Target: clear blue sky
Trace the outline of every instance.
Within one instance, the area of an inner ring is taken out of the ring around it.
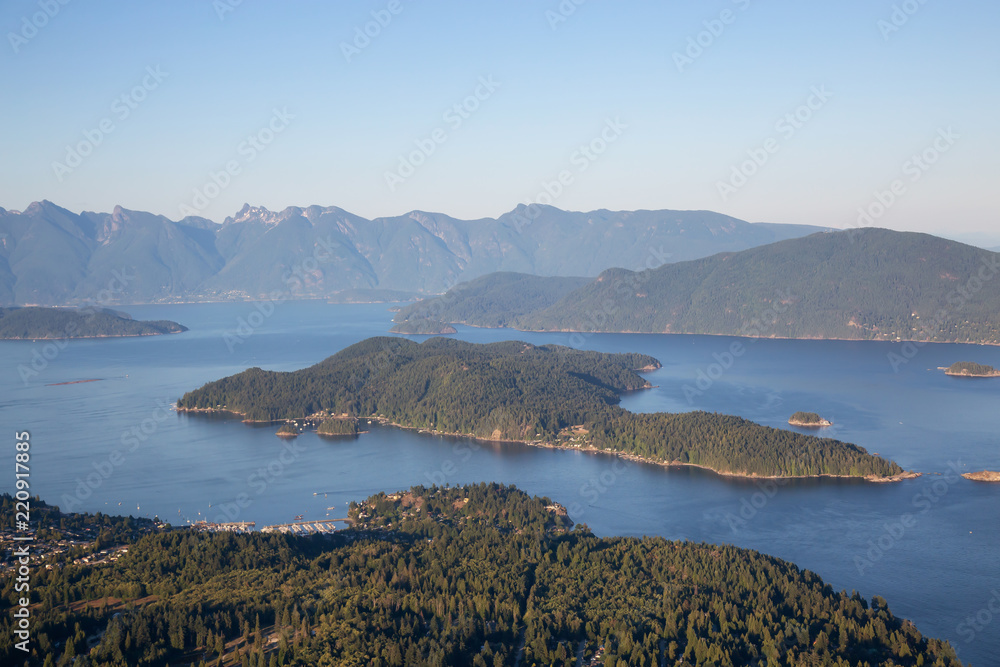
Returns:
[[[10,0],[0,8],[0,76],[4,92],[0,141],[0,206],[14,210],[44,198],[73,210],[109,210],[116,204],[180,218],[183,205],[219,222],[247,202],[277,210],[289,205],[336,205],[368,217],[428,209],[466,218],[496,216],[545,192],[542,183],[569,176],[552,204],[571,210],[662,208],[715,210],[748,220],[850,227],[897,178],[903,188],[875,224],[897,229],[1000,239],[997,196],[1000,90],[1000,3],[983,0],[852,0],[836,3],[749,0],[700,2],[419,2],[273,2],[246,0],[220,15],[231,0],[161,2]],[[391,189],[385,174],[400,171],[400,157],[417,150],[417,141],[434,152]],[[373,19],[372,12],[392,19],[348,58],[342,50]],[[750,151],[768,158],[745,182],[729,180]],[[615,140],[591,160],[577,149],[602,135]],[[214,188],[209,173],[224,170],[228,161],[239,169],[222,188]],[[675,57],[700,35],[704,48],[680,68]],[[924,170],[905,163],[926,149],[938,160]],[[466,118],[447,112],[479,87]],[[75,167],[67,161],[67,146],[93,148]],[[799,128],[775,123],[796,109],[805,120]],[[803,110],[814,86],[833,95]],[[937,142],[935,138],[947,127],[959,137]],[[557,24],[560,6],[576,9]],[[500,84],[493,92],[479,84],[481,78]],[[260,151],[244,141],[257,134]],[[893,4],[914,12],[895,16]],[[295,117],[274,119],[275,108]],[[720,181],[734,187],[722,196]]]

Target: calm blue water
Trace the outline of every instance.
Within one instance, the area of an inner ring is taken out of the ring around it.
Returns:
[[[835,588],[886,597],[895,613],[914,620],[925,634],[950,639],[963,659],[978,665],[999,664],[1000,622],[988,608],[1000,604],[1000,485],[978,484],[959,478],[957,472],[1000,468],[1000,381],[949,378],[936,368],[962,359],[1000,366],[1000,348],[959,345],[927,345],[917,348],[869,342],[753,340],[706,336],[537,334],[461,327],[458,337],[475,342],[517,339],[607,351],[640,351],[662,360],[663,368],[647,376],[657,388],[627,396],[622,405],[634,411],[708,410],[735,414],[779,428],[795,410],[815,411],[836,423],[822,434],[854,442],[928,476],[898,484],[876,485],[847,480],[805,480],[772,485],[725,479],[703,471],[626,463],[601,455],[479,443],[378,427],[356,439],[323,440],[309,433],[288,444],[274,436],[275,426],[251,427],[234,420],[181,415],[163,408],[189,389],[252,366],[284,371],[308,366],[359,340],[388,331],[392,315],[384,305],[328,305],[316,302],[288,302],[265,319],[248,304],[204,304],[128,307],[133,317],[174,319],[192,330],[179,336],[69,341],[63,348],[25,341],[0,341],[0,409],[5,429],[31,431],[32,490],[66,510],[156,515],[175,523],[199,519],[256,521],[258,526],[289,521],[299,513],[308,518],[342,518],[349,501],[419,483],[500,481],[566,504],[573,517],[601,535],[647,535],[741,545],[783,558],[818,573]],[[233,341],[239,318],[258,324],[250,336]],[[908,360],[894,369],[887,356],[891,353]],[[98,382],[58,385],[53,383],[100,378]],[[36,375],[21,377],[34,358]],[[11,491],[12,475],[0,487]]]

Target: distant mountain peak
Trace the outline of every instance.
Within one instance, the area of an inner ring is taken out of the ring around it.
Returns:
[[[17,247],[21,259],[8,271],[0,270],[0,303],[68,304],[92,297],[106,287],[108,272],[126,267],[137,275],[119,298],[133,302],[257,297],[290,287],[283,267],[300,267],[319,239],[340,248],[294,292],[309,297],[330,297],[343,290],[376,288],[414,293],[439,293],[456,284],[497,270],[560,276],[595,276],[610,266],[642,267],[657,262],[700,258],[722,251],[743,249],[820,230],[803,226],[736,224],[735,230],[717,232],[721,220],[728,226],[734,219],[718,214],[675,211],[614,211],[570,212],[548,205],[521,205],[498,218],[460,219],[441,212],[414,210],[395,216],[368,219],[334,206],[290,206],[278,212],[246,203],[221,225],[194,215],[175,223],[162,215],[115,206],[111,212],[70,212],[46,201],[34,203],[26,214],[7,212],[0,216],[0,234],[5,234],[5,248]]]
[[[38,215],[48,211],[57,211],[65,213],[69,212],[48,200],[34,201],[23,211],[23,214],[28,215]]]
[[[261,206],[252,206],[248,203],[244,203],[243,207],[233,216],[227,217],[223,224],[225,225],[243,223],[250,221],[258,221],[272,224],[277,224],[278,220],[274,220],[276,214],[265,207]]]

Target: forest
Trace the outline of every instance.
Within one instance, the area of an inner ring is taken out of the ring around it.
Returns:
[[[634,414],[618,406],[622,393],[651,387],[636,371],[660,368],[660,362],[647,355],[629,353],[607,354],[552,345],[536,346],[516,341],[480,345],[435,337],[420,344],[403,338],[377,337],[360,342],[311,367],[293,372],[275,372],[254,368],[186,393],[178,402],[178,409],[227,410],[260,421],[337,415],[380,419],[392,424],[496,440],[512,440],[596,449],[641,457],[653,462],[701,465],[726,474],[770,476],[834,475],[887,477],[902,473],[901,467],[852,444],[763,426],[742,418],[706,412]]]
[[[358,423],[356,419],[334,419],[326,419],[321,423],[317,429],[317,434],[325,436],[353,436],[359,433]]]
[[[242,666],[413,665],[580,665],[594,658],[607,666],[790,666],[815,665],[960,667],[951,645],[925,636],[910,622],[895,616],[879,595],[869,601],[856,593],[836,592],[813,573],[776,558],[732,546],[670,541],[659,538],[596,538],[585,525],[574,525],[549,498],[531,497],[513,487],[484,483],[459,487],[414,487],[403,493],[379,494],[351,507],[356,525],[332,536],[208,533],[180,529],[137,538],[119,561],[99,566],[62,565],[51,569],[36,568],[31,592],[40,604],[34,608],[32,652],[26,655],[12,647],[13,576],[3,576],[0,608],[0,663],[7,665],[95,666],[238,665]]]
[[[63,339],[67,338],[153,335],[184,332],[187,328],[175,322],[165,320],[145,321],[134,320],[124,313],[102,308],[77,309],[33,307],[18,307],[14,308],[0,308],[0,339]]]
[[[398,324],[392,330],[402,331],[402,326],[427,319],[446,322],[468,322],[477,326],[496,327],[512,326],[518,318],[554,304],[567,295],[589,283],[591,279],[554,276],[544,277],[512,272],[496,272],[459,284],[443,296],[423,300],[401,309],[394,319]]]

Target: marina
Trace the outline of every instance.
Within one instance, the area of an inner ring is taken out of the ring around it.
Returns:
[[[261,533],[268,533],[273,532],[294,534],[298,535],[317,534],[327,534],[335,532],[337,530],[335,526],[336,522],[343,522],[349,525],[351,520],[345,518],[339,519],[330,519],[307,521],[297,521],[285,524],[279,524],[266,526],[261,529]]]

